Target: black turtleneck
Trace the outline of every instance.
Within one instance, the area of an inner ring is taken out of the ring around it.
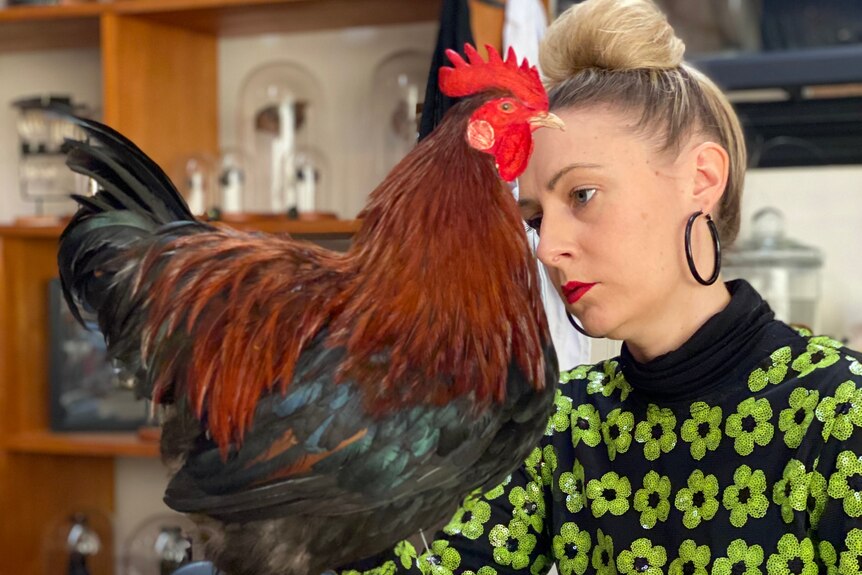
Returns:
[[[862,355],[844,348],[836,341],[794,329],[774,319],[772,311],[748,283],[740,281],[727,284],[732,297],[727,307],[711,318],[680,348],[643,364],[636,361],[624,346],[618,358],[564,372],[545,440],[505,485],[467,501],[418,561],[410,544],[402,544],[389,563],[376,562],[386,573],[411,572],[439,575],[512,573],[542,575],[556,562],[560,575],[759,575],[862,575]]]

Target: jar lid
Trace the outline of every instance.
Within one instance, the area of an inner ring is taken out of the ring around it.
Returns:
[[[807,246],[785,236],[785,218],[777,208],[767,207],[756,212],[752,218],[752,236],[747,240],[727,250],[723,255],[723,264],[731,267],[738,266],[813,268],[822,267],[823,259],[820,249]]]

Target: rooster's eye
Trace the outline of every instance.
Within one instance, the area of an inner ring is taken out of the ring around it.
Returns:
[[[508,102],[505,102],[501,104],[500,109],[505,112],[511,112],[513,108],[512,104]]]

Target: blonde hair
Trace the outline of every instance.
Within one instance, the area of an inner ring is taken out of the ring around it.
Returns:
[[[739,231],[741,197],[746,166],[746,154],[743,133],[737,117],[726,97],[712,81],[683,61],[685,46],[675,34],[663,13],[651,0],[587,0],[568,9],[550,26],[540,48],[540,61],[552,109],[606,104],[640,114],[639,130],[650,137],[659,139],[659,149],[678,152],[693,134],[699,134],[708,137],[725,148],[729,156],[728,181],[714,217],[723,243],[729,246],[735,239]]]

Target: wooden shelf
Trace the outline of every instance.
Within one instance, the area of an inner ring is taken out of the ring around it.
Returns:
[[[9,451],[19,453],[107,457],[142,457],[151,458],[159,456],[159,441],[142,440],[134,433],[101,432],[97,433],[57,433],[48,431],[18,432],[7,438],[5,444]]]
[[[240,229],[254,230],[274,234],[290,234],[298,237],[311,236],[326,238],[349,238],[360,229],[361,221],[357,220],[289,220],[285,218],[267,218],[251,220],[244,222],[220,222],[219,225],[231,226]],[[12,238],[31,239],[58,239],[65,226],[61,225],[27,226],[17,225],[0,226],[0,236]]]
[[[115,2],[94,2],[41,6],[15,6],[0,10],[0,52],[68,48],[99,47],[101,17],[111,14],[142,18],[175,27],[216,36],[234,36],[332,29],[356,26],[401,24],[436,20],[442,0],[119,0]]]

